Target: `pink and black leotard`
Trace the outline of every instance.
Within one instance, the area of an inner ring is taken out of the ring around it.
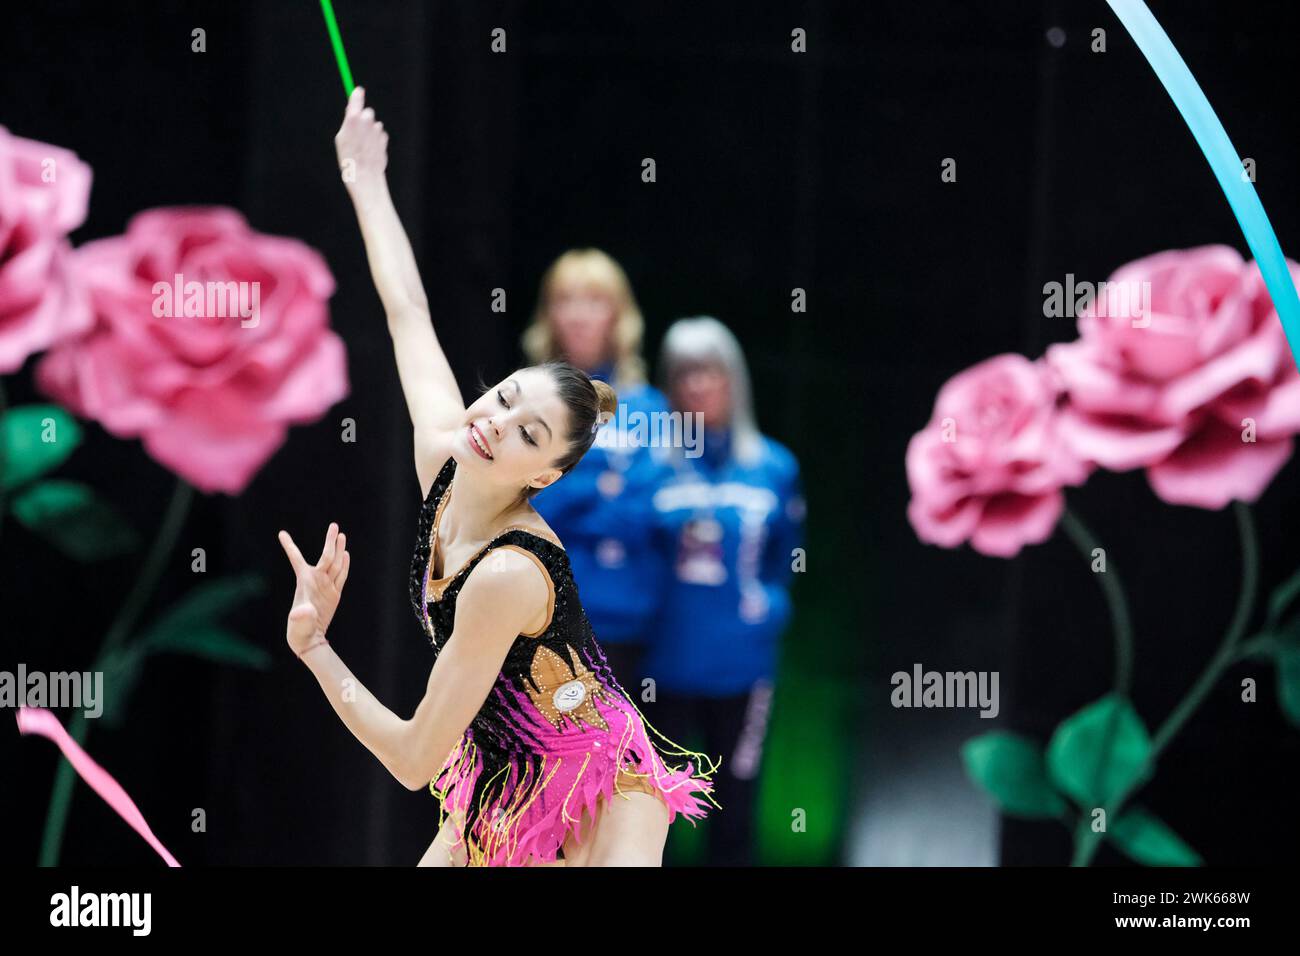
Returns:
[[[545,572],[551,591],[548,621],[541,631],[517,636],[483,705],[429,786],[440,801],[440,826],[450,814],[464,814],[463,832],[469,865],[521,865],[527,861],[554,862],[569,833],[578,832],[584,811],[594,820],[601,795],[607,802],[630,789],[658,795],[668,807],[670,823],[679,812],[694,820],[708,813],[704,798],[717,807],[710,778],[719,766],[705,755],[685,750],[663,737],[653,743],[647,731],[653,731],[614,676],[583,609],[564,548],[553,538],[520,526],[507,527],[455,573],[433,579],[433,552],[439,518],[456,470],[456,460],[450,457],[438,474],[421,509],[418,535],[410,576],[411,602],[436,657],[451,637],[458,593],[469,573],[495,549],[511,548],[529,556]],[[669,766],[664,757],[695,757],[684,766]]]

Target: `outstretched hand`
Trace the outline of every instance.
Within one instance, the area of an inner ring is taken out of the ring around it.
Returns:
[[[295,572],[296,587],[288,619],[286,639],[291,649],[297,654],[325,635],[339,603],[341,592],[348,575],[350,556],[346,549],[346,535],[339,531],[337,523],[332,522],[329,526],[320,559],[313,565],[309,565],[287,531],[280,530],[278,538]]]
[[[350,96],[343,121],[334,139],[342,179],[350,190],[359,184],[366,184],[382,180],[387,164],[388,133],[384,130],[382,122],[376,121],[373,109],[364,106],[365,90],[358,85]]]

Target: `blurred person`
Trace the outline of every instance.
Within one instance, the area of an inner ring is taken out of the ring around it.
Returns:
[[[412,790],[428,787],[440,801],[439,829],[420,865],[660,865],[669,825],[679,812],[692,820],[705,816],[712,785],[702,764],[670,767],[664,757],[689,756],[650,727],[616,678],[584,612],[562,542],[530,504],[531,495],[567,475],[592,446],[600,420],[615,410],[618,396],[609,385],[562,361],[520,368],[465,407],[458,384],[434,333],[428,299],[385,181],[387,136],[357,87],[335,140],[339,161],[359,221],[374,282],[384,307],[413,432],[415,467],[423,498],[409,582],[411,605],[434,658],[424,695],[409,720],[388,709],[355,678],[325,637],[351,567],[346,535],[331,522],[319,560],[310,565],[285,530],[278,536],[297,578],[285,641],[311,671],[341,721],[399,782]]]
[[[758,776],[771,706],[781,636],[791,616],[790,586],[795,549],[802,547],[805,506],[798,462],[786,447],[759,432],[754,417],[748,368],[736,337],[717,319],[706,316],[679,320],[669,328],[660,351],[660,382],[675,412],[696,416],[704,434],[698,456],[684,447],[673,449],[674,475],[655,495],[656,546],[671,554],[670,585],[643,664],[646,675],[655,681],[657,700],[646,705],[659,728],[672,739],[701,736],[704,752],[723,756],[716,791],[723,810],[709,823],[709,865],[752,865]]]
[[[647,383],[641,351],[645,324],[625,272],[615,260],[597,248],[567,250],[548,268],[541,281],[534,319],[522,336],[522,349],[531,363],[564,360],[586,371],[592,379],[610,383],[617,391],[620,413],[599,430],[597,442],[562,481],[547,487],[534,497],[533,505],[564,542],[584,607],[615,670],[635,691],[642,679],[641,661],[649,627],[668,581],[665,555],[651,546],[651,495],[671,474],[660,449],[630,440],[626,423],[640,414],[668,413],[668,402],[660,391]]]

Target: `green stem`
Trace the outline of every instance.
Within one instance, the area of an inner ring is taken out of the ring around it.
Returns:
[[[1270,656],[1276,652],[1277,646],[1277,640],[1271,633],[1263,633],[1256,636],[1238,646],[1237,650],[1234,656],[1234,662],[1245,660],[1258,656]]]
[[[184,479],[178,478],[168,507],[145,562],[128,597],[119,610],[98,652],[93,670],[102,670],[108,657],[134,629],[140,614],[153,592],[191,506],[194,490]],[[57,866],[76,776],[71,764],[63,759],[58,766],[41,844],[39,866]],[[83,711],[77,711],[71,719],[68,728],[70,736],[83,746],[91,726]]]
[[[1153,747],[1149,760],[1153,760],[1165,748],[1201,703],[1221,674],[1234,661],[1236,648],[1244,634],[1254,608],[1258,589],[1259,564],[1258,545],[1253,519],[1249,506],[1236,500],[1234,507],[1238,521],[1243,553],[1242,584],[1236,609],[1225,638],[1209,665],[1188,694],[1153,737]]]
[[[1242,549],[1242,583],[1233,617],[1219,647],[1197,680],[1153,736],[1152,745],[1138,773],[1104,808],[1104,817],[1108,827],[1129,796],[1149,779],[1157,759],[1196,710],[1227,667],[1237,659],[1237,646],[1244,633],[1255,606],[1258,584],[1259,561],[1258,544],[1254,521],[1249,506],[1239,501],[1233,502]],[[1079,836],[1072,865],[1087,866],[1097,851],[1103,835],[1089,828]]]
[[[1105,570],[1096,572],[1110,611],[1114,643],[1115,693],[1123,702],[1129,695],[1133,673],[1134,644],[1131,617],[1118,572],[1107,554]],[[1118,731],[1121,708],[1117,706],[1110,711],[1092,774],[1094,789],[1100,790],[1111,762],[1114,738]],[[1078,515],[1067,508],[1062,517],[1063,526],[1088,563],[1094,560],[1094,552],[1100,549],[1097,540]]]
[[[1133,628],[1127,602],[1118,574],[1111,557],[1106,554],[1106,571],[1096,573],[1109,607],[1114,638],[1115,666],[1114,684],[1116,693],[1124,697],[1130,696],[1134,654]],[[1093,560],[1093,552],[1100,547],[1096,538],[1078,516],[1067,507],[1062,516],[1061,523],[1068,535],[1089,563]]]

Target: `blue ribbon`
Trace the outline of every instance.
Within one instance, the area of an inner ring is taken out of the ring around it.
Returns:
[[[1178,108],[1210,165],[1237,219],[1261,272],[1291,348],[1293,359],[1300,369],[1300,301],[1278,241],[1252,183],[1244,176],[1241,161],[1220,121],[1187,66],[1158,22],[1142,0],[1106,0],[1137,44]]]

